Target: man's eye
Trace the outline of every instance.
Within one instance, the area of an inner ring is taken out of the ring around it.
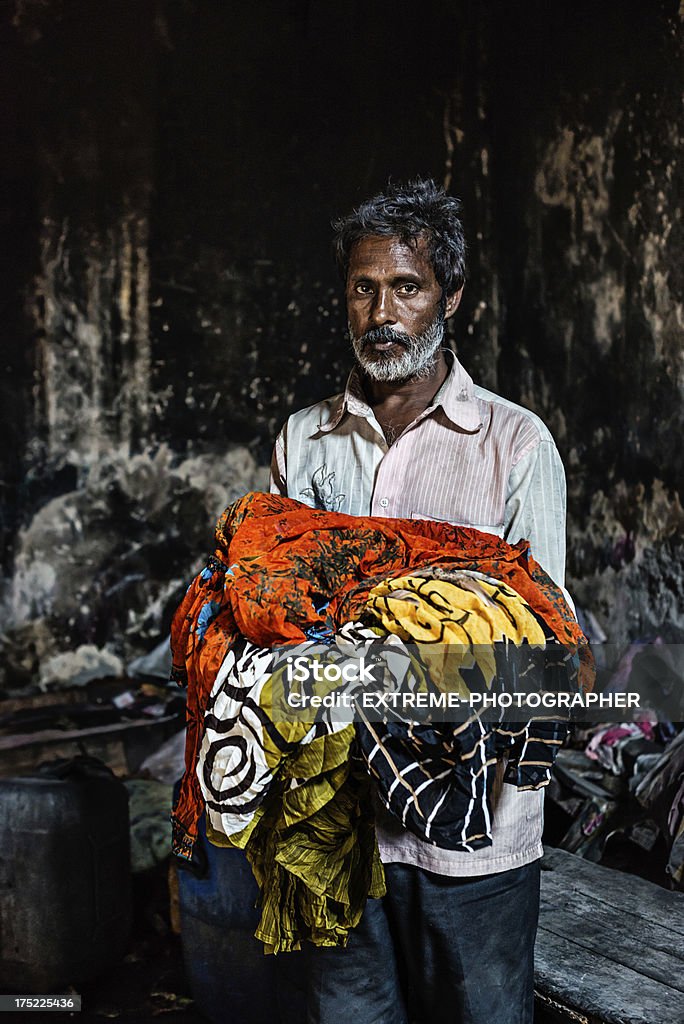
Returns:
[[[363,283],[358,283],[355,287],[355,291],[360,294],[365,295],[371,294],[372,290],[371,286],[367,284]]]
[[[399,291],[402,295],[409,296],[416,295],[419,289],[417,285],[412,283],[406,283],[400,287]]]

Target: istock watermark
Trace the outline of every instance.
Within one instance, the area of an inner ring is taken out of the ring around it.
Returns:
[[[306,655],[293,656],[289,655],[286,659],[286,673],[289,683],[318,682],[355,682],[369,684],[375,684],[379,681],[373,673],[373,669],[377,668],[377,664],[367,664],[364,655],[359,656],[358,661],[348,659],[341,663],[333,662],[323,662],[317,659],[313,660]]]
[[[313,641],[273,650],[272,707],[274,720],[316,721],[322,715],[329,721],[343,724],[358,720],[399,720],[423,723],[464,721],[476,713],[488,721],[523,721],[540,717],[565,719],[578,722],[625,722],[643,719],[684,721],[684,645],[649,645],[632,659],[629,674],[621,668],[622,651],[605,643],[582,651],[556,643],[543,646],[506,643],[478,645],[407,644],[398,637],[378,637],[366,631],[357,642],[346,639],[332,643]]]

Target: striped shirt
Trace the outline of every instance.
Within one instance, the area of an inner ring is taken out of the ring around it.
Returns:
[[[291,415],[276,440],[271,469],[271,491],[294,498],[311,506],[355,515],[438,520],[472,527],[501,536],[511,544],[524,537],[530,542],[532,554],[559,586],[564,584],[565,544],[565,478],[562,464],[550,431],[535,414],[476,385],[452,353],[444,351],[450,365],[449,374],[430,405],[389,445],[364,395],[358,370],[351,371],[344,393]],[[378,841],[382,861],[412,864],[443,875],[470,876],[507,870],[532,861],[542,855],[543,790],[521,791],[508,784],[502,786],[494,814],[492,847],[467,853],[438,849],[407,832],[385,810],[378,811]]]

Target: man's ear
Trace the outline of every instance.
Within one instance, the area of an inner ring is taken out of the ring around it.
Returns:
[[[456,311],[460,303],[463,292],[463,285],[461,288],[447,296],[444,315],[446,319],[452,316]]]

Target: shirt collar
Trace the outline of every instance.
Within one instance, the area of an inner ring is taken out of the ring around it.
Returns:
[[[474,383],[452,351],[445,348],[444,355],[450,365],[449,372],[427,412],[441,406],[448,418],[458,427],[469,432],[475,432],[481,428],[483,421],[479,406],[474,393]],[[326,433],[336,428],[347,413],[367,418],[373,413],[364,395],[358,368],[354,367],[348,377],[344,393],[337,397],[330,408],[329,417],[325,422],[319,423],[319,430]]]

